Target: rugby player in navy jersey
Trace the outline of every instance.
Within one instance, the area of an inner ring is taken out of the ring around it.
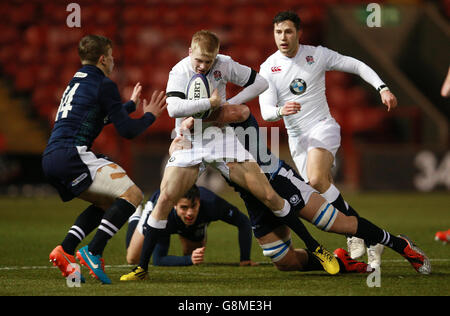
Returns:
[[[211,119],[218,123],[224,121],[234,128],[239,139],[247,150],[255,157],[275,191],[290,203],[300,209],[299,216],[307,220],[323,231],[354,236],[363,239],[368,246],[380,243],[390,248],[404,257],[413,267],[416,271],[422,274],[431,274],[431,264],[426,254],[404,235],[394,236],[362,217],[345,215],[328,202],[314,189],[290,166],[271,152],[266,143],[262,142],[259,137],[259,126],[253,115],[249,114],[248,118],[244,122],[238,111],[231,109],[232,105],[221,108],[217,114]],[[275,266],[280,270],[285,271],[298,270],[302,271],[317,270],[324,270],[317,258],[307,249],[293,249],[289,228],[265,206],[247,191],[232,182],[228,181],[240,194],[246,205],[249,215],[254,235],[263,250],[263,254],[271,259]],[[378,266],[372,266],[368,269],[367,264],[353,260],[344,249],[340,248],[334,251],[340,265],[340,272],[365,272]],[[182,137],[177,137],[170,146],[170,151],[184,149],[191,145]],[[245,139],[247,133],[240,133],[250,128],[256,130],[257,139]],[[192,129],[194,119],[190,117],[183,122],[182,129]],[[264,168],[265,165],[276,166],[275,168]],[[229,123],[237,120],[241,123]],[[238,127],[244,128],[239,133]],[[260,158],[264,154],[265,159]]]
[[[143,100],[143,116],[138,119],[132,119],[127,115],[139,106],[142,86],[138,83],[135,87],[129,102],[123,104],[116,84],[109,78],[114,66],[111,40],[103,36],[87,35],[80,40],[78,50],[82,65],[69,83],[62,97],[50,138],[42,158],[43,171],[48,180],[56,189],[64,202],[69,201],[76,197],[91,203],[78,217],[63,241],[49,254],[50,261],[61,270],[63,276],[73,275],[83,279],[75,263],[75,250],[81,240],[97,227],[98,229],[90,243],[77,251],[77,257],[81,263],[89,268],[91,274],[105,284],[112,283],[104,271],[103,251],[108,241],[124,224],[142,201],[143,195],[140,189],[134,184],[121,167],[103,156],[94,154],[91,150],[91,146],[105,124],[112,123],[118,131],[119,135],[128,139],[134,138],[146,130],[165,109],[166,105],[164,92],[154,92],[150,101]]]
[[[194,185],[176,204],[169,214],[167,225],[163,233],[159,238],[152,255],[154,266],[185,266],[202,263],[204,259],[207,231],[207,227],[211,222],[220,220],[237,227],[240,253],[240,266],[257,265],[250,260],[252,231],[249,219],[234,206],[206,188]],[[146,277],[150,257],[141,255],[145,237],[144,232],[146,222],[159,196],[160,191],[158,189],[147,202],[141,216],[136,210],[136,215],[130,217],[127,234],[127,263],[132,264],[140,264],[128,274],[122,276],[121,281],[141,280]],[[169,256],[170,234],[179,234],[184,256]]]

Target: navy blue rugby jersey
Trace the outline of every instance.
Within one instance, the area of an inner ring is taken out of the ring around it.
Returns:
[[[97,67],[93,65],[84,65],[75,74],[69,83],[62,97],[55,119],[55,123],[44,154],[49,153],[55,149],[79,146],[86,146],[89,150],[97,136],[99,135],[105,124],[112,122],[121,136],[127,138],[132,138],[140,134],[156,120],[152,113],[145,113],[140,119],[133,119],[128,116],[128,113],[133,112],[136,107],[133,101],[122,104],[120,95],[116,84],[110,79]]]

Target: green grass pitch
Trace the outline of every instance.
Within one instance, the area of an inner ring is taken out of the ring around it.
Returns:
[[[68,287],[58,270],[49,264],[48,255],[53,248],[61,242],[76,217],[88,204],[82,201],[63,203],[56,197],[40,198],[12,198],[0,197],[0,296],[43,295],[62,295],[67,296],[90,295],[209,296],[258,296],[349,295],[380,296],[403,295],[450,295],[450,246],[434,241],[435,231],[450,229],[450,196],[447,192],[426,194],[418,193],[372,193],[346,194],[346,199],[365,217],[394,234],[403,233],[412,238],[431,258],[433,273],[427,276],[418,274],[401,256],[389,249],[384,250],[380,280],[380,287],[367,287],[367,275],[353,274],[328,275],[324,272],[282,272],[275,269],[264,255],[254,239],[251,259],[261,264],[255,267],[239,267],[237,263],[239,259],[237,229],[222,222],[213,222],[208,229],[208,240],[204,264],[190,267],[151,267],[148,280],[140,282],[119,282],[120,276],[130,271],[125,260],[125,238],[126,226],[110,241],[105,251],[106,271],[114,283],[106,287],[89,277],[86,268],[81,268],[88,281],[80,287]],[[330,250],[340,247],[346,248],[345,237],[323,232],[307,224],[313,235]],[[235,193],[227,192],[223,196],[245,212],[245,206]],[[180,254],[178,236],[172,236],[170,254]],[[303,243],[294,236],[293,241],[296,247],[303,247]],[[86,238],[86,243],[92,238],[92,234]]]

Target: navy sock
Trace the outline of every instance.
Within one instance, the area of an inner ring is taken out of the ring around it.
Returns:
[[[348,216],[354,216],[358,217],[359,216],[357,212],[347,203],[344,200],[341,194],[339,194],[338,198],[334,201],[331,204],[337,209],[343,213]]]
[[[403,239],[392,235],[388,232],[380,228],[364,218],[358,217],[358,224],[357,231],[355,235],[356,237],[364,239],[367,246],[370,246],[378,244],[382,244],[388,247],[401,254],[403,254],[403,249],[407,246],[407,242]]]
[[[135,230],[139,222],[139,219],[135,219],[135,220],[129,222],[128,225],[126,236],[126,242],[125,240],[126,245],[126,249],[128,248]]]
[[[109,239],[115,235],[118,231],[126,222],[131,215],[135,212],[136,208],[130,203],[126,200],[121,198],[117,198],[113,204],[105,213],[101,221],[101,223],[94,237],[88,246],[89,251],[94,255],[102,255],[104,249]]]
[[[153,252],[160,236],[163,233],[164,229],[155,228],[146,224],[145,226],[144,224],[144,236],[145,236],[141,254],[140,259],[139,266],[145,270],[148,270],[148,266]]]
[[[99,225],[101,220],[105,213],[102,209],[94,205],[91,205],[83,211],[78,217],[73,225],[68,232],[65,238],[62,242],[61,245],[65,252],[69,254],[74,255],[75,250],[81,241],[95,229]]]

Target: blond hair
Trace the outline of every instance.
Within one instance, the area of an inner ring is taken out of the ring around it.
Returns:
[[[215,57],[219,51],[220,45],[220,41],[217,35],[210,31],[206,30],[202,30],[195,33],[192,38],[191,43],[191,50],[200,49],[201,54],[206,56]]]

